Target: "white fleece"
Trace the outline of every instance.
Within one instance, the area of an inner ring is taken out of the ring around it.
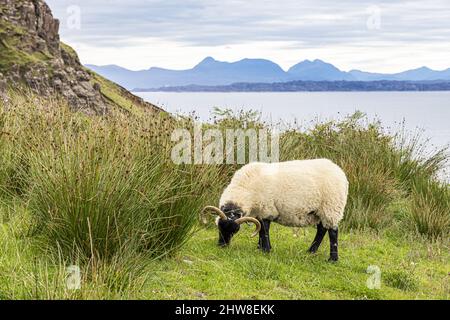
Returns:
[[[235,204],[243,210],[245,216],[249,216],[261,219],[269,219],[286,226],[299,227],[318,224],[320,220],[325,228],[336,228],[343,217],[348,194],[348,181],[345,174],[341,168],[328,159],[316,159],[312,160],[299,160],[276,163],[260,163],[256,162],[245,165],[235,173],[230,183],[223,192],[220,201],[220,206],[230,202]]]

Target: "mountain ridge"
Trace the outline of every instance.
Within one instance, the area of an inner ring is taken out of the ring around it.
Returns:
[[[358,70],[343,71],[332,64],[319,59],[311,60],[304,60],[292,66],[286,71],[273,61],[266,59],[252,59],[246,58],[232,62],[218,61],[212,57],[208,56],[190,69],[176,70],[154,67],[144,70],[134,71],[115,65],[100,66],[89,64],[85,66],[131,90],[138,88],[154,88],[196,85],[203,86],[215,86],[230,85],[236,83],[268,83],[298,81],[380,81],[384,80],[391,81],[432,81],[439,80],[446,81],[450,80],[450,68],[443,70],[433,70],[425,66],[392,74],[369,72]]]

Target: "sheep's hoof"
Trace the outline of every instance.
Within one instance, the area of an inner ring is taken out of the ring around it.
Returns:
[[[271,249],[272,248],[258,247],[259,251],[260,250],[264,253],[270,253]]]
[[[336,256],[330,256],[330,259],[329,257],[328,262],[332,263],[336,263],[338,261],[338,257]]]
[[[315,254],[317,252],[318,248],[310,248],[306,251],[311,254]]]

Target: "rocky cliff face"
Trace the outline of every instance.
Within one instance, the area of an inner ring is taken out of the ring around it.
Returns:
[[[43,96],[51,96],[57,94],[65,98],[73,109],[98,114],[106,113],[110,104],[115,103],[103,94],[99,82],[93,78],[97,77],[82,66],[75,51],[68,46],[60,42],[59,33],[59,21],[53,17],[50,8],[43,0],[0,0],[0,92],[5,91],[8,85],[28,87]],[[140,104],[153,107],[136,97],[132,97]],[[126,92],[130,99],[131,94]]]

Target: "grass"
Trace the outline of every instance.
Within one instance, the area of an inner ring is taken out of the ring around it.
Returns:
[[[100,84],[101,92],[104,97],[109,101],[120,107],[121,109],[134,114],[142,114],[143,112],[141,108],[137,107],[135,103],[124,95],[123,96],[122,92],[119,87],[108,80],[92,72],[93,78],[92,82]]]
[[[235,236],[230,247],[223,249],[216,246],[217,234],[216,229],[200,229],[173,257],[155,261],[145,261],[128,256],[124,259],[99,266],[82,267],[81,289],[69,290],[66,286],[66,263],[56,264],[44,256],[36,257],[37,248],[33,247],[31,239],[16,240],[12,230],[4,227],[0,228],[0,241],[3,253],[0,259],[0,297],[4,299],[249,299],[253,300],[262,299],[450,299],[450,254],[448,243],[436,243],[415,239],[412,247],[409,238],[370,231],[342,233],[340,239],[340,261],[335,264],[327,263],[329,245],[326,238],[316,255],[305,253],[314,235],[314,229],[308,228],[301,231],[299,237],[294,237],[291,229],[274,224],[272,235],[273,252],[265,255],[256,249],[256,240],[249,238],[250,227],[244,228]],[[366,284],[371,275],[367,273],[367,268],[373,264],[381,269],[381,288],[369,289]],[[127,259],[132,262],[123,266]],[[138,266],[143,268],[136,272]]]
[[[269,254],[263,254],[256,249],[257,240],[249,238],[250,230],[245,229],[235,236],[230,247],[223,250],[215,245],[218,237],[216,230],[200,230],[174,258],[152,265],[153,274],[144,288],[145,298],[154,299],[322,299],[450,299],[450,255],[447,244],[442,250],[439,244],[432,244],[418,240],[412,248],[407,238],[395,237],[370,231],[341,233],[340,244],[340,261],[335,264],[327,263],[329,244],[326,238],[317,254],[311,255],[306,252],[315,235],[315,230],[311,228],[304,229],[298,238],[294,237],[291,229],[274,224],[272,235],[273,251]],[[366,272],[369,265],[377,265],[381,270],[381,289],[369,289],[365,283],[371,275]]]
[[[2,131],[8,133],[0,146],[5,165],[1,175],[0,186],[6,198],[22,200],[33,214],[32,232],[56,253],[73,260],[110,260],[126,252],[135,252],[137,256],[143,252],[153,258],[168,254],[186,240],[196,219],[194,212],[200,210],[204,198],[198,194],[206,181],[192,177],[214,175],[214,168],[175,166],[168,157],[170,148],[167,138],[162,140],[171,130],[172,125],[164,114],[143,120],[124,118],[119,114],[114,118],[90,118],[82,114],[71,113],[67,108],[46,109],[15,97],[20,100],[18,105],[10,104],[8,111],[1,115]]]
[[[119,259],[113,259],[106,263],[99,262],[80,265],[82,278],[81,279],[82,286],[80,290],[70,290],[67,285],[68,277],[68,266],[78,263],[74,261],[68,261],[60,257],[53,257],[48,255],[45,249],[43,250],[40,242],[23,232],[23,227],[28,222],[20,221],[16,218],[9,223],[0,225],[0,245],[2,253],[0,257],[0,300],[11,299],[122,299],[131,298],[131,294],[136,292],[139,285],[144,282],[141,269],[148,264],[147,259],[134,255],[125,254]]]
[[[414,183],[411,195],[410,210],[413,220],[417,229],[421,234],[428,235],[432,237],[437,237],[450,230],[450,216],[449,212],[450,204],[450,191],[447,185],[440,182],[427,180],[419,177]]]
[[[349,180],[349,199],[346,209],[346,215],[343,226],[347,228],[364,228],[381,229],[392,222],[392,215],[389,211],[390,207],[401,199],[413,199],[414,221],[420,232],[431,237],[448,236],[450,228],[448,221],[450,217],[449,204],[449,185],[438,182],[438,175],[448,162],[448,153],[446,149],[425,152],[425,143],[420,136],[414,135],[408,139],[401,135],[393,136],[386,134],[379,122],[368,122],[363,113],[357,113],[341,122],[334,121],[316,124],[311,130],[305,133],[300,132],[295,128],[284,133],[282,139],[281,152],[282,160],[310,158],[330,158],[342,167]],[[417,204],[419,195],[427,200],[422,201],[423,207]],[[428,221],[429,228],[423,229],[424,221]]]
[[[332,159],[344,169],[350,181],[350,195],[345,217],[341,224],[341,261],[337,264],[326,263],[328,241],[316,256],[305,254],[314,234],[312,229],[301,230],[301,238],[294,238],[291,230],[276,225],[272,233],[274,252],[267,256],[255,250],[256,244],[242,231],[234,240],[231,248],[221,250],[215,246],[217,231],[213,228],[196,231],[198,213],[205,204],[215,204],[238,165],[175,165],[170,157],[172,148],[171,133],[177,128],[193,129],[195,119],[170,117],[165,113],[134,112],[127,106],[134,101],[130,95],[122,96],[122,90],[105,82],[101,87],[113,90],[109,95],[119,108],[113,108],[106,116],[92,116],[71,112],[64,102],[57,99],[44,100],[32,94],[11,92],[9,101],[0,101],[0,243],[0,299],[84,299],[149,298],[242,299],[281,298],[285,299],[324,298],[376,299],[449,298],[449,186],[436,178],[448,159],[445,149],[424,155],[418,138],[407,141],[386,134],[379,123],[368,123],[360,113],[338,122],[316,123],[309,131],[291,125],[280,136],[281,160],[324,157]],[[206,127],[224,130],[231,128],[274,128],[275,124],[263,123],[257,113],[245,112],[234,114],[224,110]],[[81,290],[69,290],[66,285],[69,265],[80,266],[82,285]],[[371,290],[366,285],[369,265],[378,266],[382,272],[381,290]]]

